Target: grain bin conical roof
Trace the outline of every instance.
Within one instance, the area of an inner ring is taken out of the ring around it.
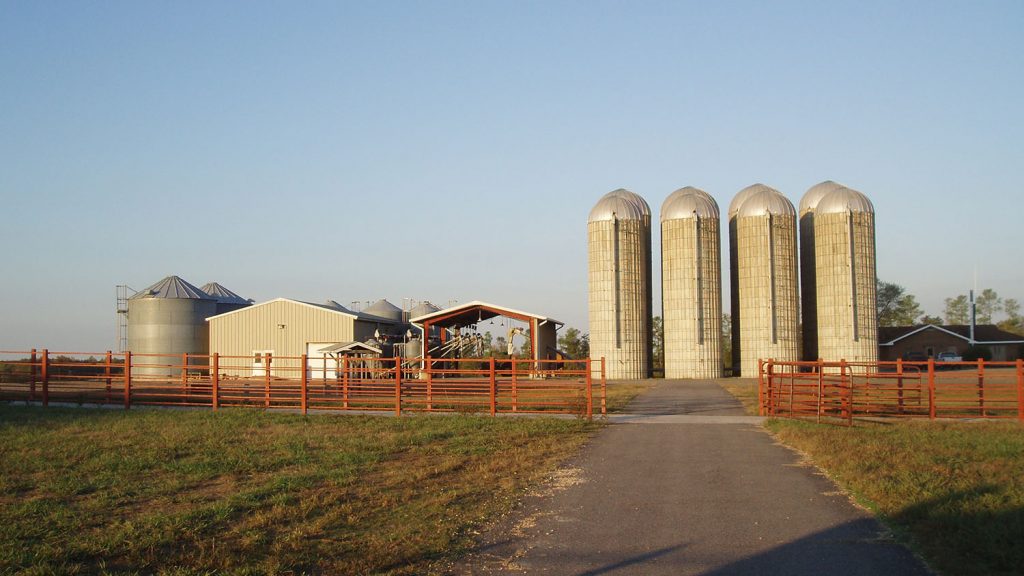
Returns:
[[[646,202],[636,194],[624,189],[618,189],[603,196],[592,209],[588,218],[588,222],[606,221],[614,219],[623,220],[643,220],[650,217],[650,209]]]
[[[332,309],[351,314],[355,314],[351,310],[345,307],[332,299],[329,299],[324,302],[323,306],[325,306]]]
[[[760,183],[756,183],[743,189],[737,193],[729,204],[728,213],[728,219],[732,219],[737,216],[741,207],[746,200],[755,194],[767,190],[775,190],[765,185]]]
[[[385,299],[381,299],[376,302],[362,311],[363,314],[371,315],[401,322],[403,318],[402,310]]]
[[[800,201],[799,206],[799,215],[802,216],[810,212],[815,211],[818,204],[823,197],[835,190],[844,188],[843,185],[831,180],[826,180],[809,188]]]
[[[718,205],[712,197],[702,190],[692,187],[684,187],[673,192],[664,202],[661,209],[661,221],[696,217],[701,218],[713,218],[718,219],[720,215]]]
[[[250,302],[217,282],[212,282],[206,284],[201,287],[202,291],[214,299],[220,304],[231,304],[248,305]]]
[[[428,301],[424,301],[412,308],[409,314],[410,318],[416,318],[439,311],[441,309]]]
[[[770,215],[777,215],[796,216],[796,210],[790,201],[779,192],[766,186],[765,189],[755,193],[747,198],[743,203],[738,212],[738,217],[746,217]]]
[[[215,299],[206,293],[206,292],[175,275],[167,277],[152,285],[136,293],[130,299],[158,298],[171,299],[184,299],[211,300]]]
[[[870,200],[863,194],[850,188],[842,187],[829,193],[822,198],[815,209],[816,214],[820,214],[848,212],[874,213],[874,207]]]

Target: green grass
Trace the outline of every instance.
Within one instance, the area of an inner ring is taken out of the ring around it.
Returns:
[[[0,406],[0,574],[152,573],[167,574],[428,573],[469,546],[472,528],[509,508],[518,494],[578,448],[598,425],[582,420],[487,418],[460,415],[392,418],[364,416],[303,416],[248,410],[205,411],[49,409]]]
[[[1014,422],[952,422],[896,421],[888,423],[860,422],[848,427],[789,420],[772,420],[766,425],[785,443],[807,453],[814,462],[876,514],[924,556],[933,567],[946,574],[972,575],[1021,574],[1024,560],[1024,426]]]

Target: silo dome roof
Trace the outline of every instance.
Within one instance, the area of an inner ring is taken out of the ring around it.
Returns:
[[[802,216],[810,212],[814,212],[821,199],[832,191],[845,187],[844,186],[831,180],[826,180],[809,188],[800,201],[799,206],[799,214]]]
[[[728,210],[728,218],[731,219],[737,216],[743,203],[754,194],[766,190],[775,191],[775,190],[761,183],[756,183],[743,189],[736,194],[730,203]]]
[[[650,217],[650,209],[646,202],[636,194],[623,189],[618,189],[603,196],[592,209],[587,220],[591,222],[612,220],[614,218],[620,220],[642,220],[646,217]]]
[[[381,299],[362,311],[362,313],[398,321],[402,321],[402,310],[385,299]]]
[[[179,277],[175,275],[167,277],[135,294],[130,299],[158,298],[173,299],[186,299],[215,300],[210,295]]]
[[[833,191],[824,196],[819,202],[815,211],[818,214],[831,213],[841,213],[849,211],[874,214],[874,207],[870,200],[863,194],[855,190],[843,187]]]
[[[774,215],[796,216],[795,208],[787,198],[777,191],[771,188],[755,193],[745,200],[739,210],[738,217],[764,216],[769,214]]]
[[[200,289],[207,294],[221,304],[249,304],[250,302],[222,285],[215,282],[205,284]]]
[[[719,209],[717,204],[711,196],[702,190],[692,187],[684,187],[673,192],[664,202],[661,209],[661,221],[676,219],[686,219],[695,217],[702,218],[720,218]]]

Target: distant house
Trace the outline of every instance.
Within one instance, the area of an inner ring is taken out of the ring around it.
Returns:
[[[883,361],[894,361],[900,358],[920,360],[935,356],[943,352],[955,352],[962,355],[973,345],[982,346],[990,350],[994,361],[1011,361],[1021,356],[1024,337],[999,329],[995,324],[975,325],[973,342],[971,338],[971,329],[969,325],[925,325],[890,327],[879,327],[879,359]]]

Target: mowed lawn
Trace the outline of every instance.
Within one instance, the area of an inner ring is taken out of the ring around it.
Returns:
[[[464,415],[392,417],[275,414],[256,410],[209,411],[60,409],[0,405],[0,574],[151,573],[182,574],[223,573],[247,574],[352,573],[416,574],[434,571],[470,544],[473,527],[508,509],[526,486],[541,481],[563,458],[575,452],[599,425],[578,419],[494,418]]]
[[[1016,422],[922,421],[857,422],[851,427],[781,419],[769,421],[767,425],[783,442],[808,454],[811,460],[889,524],[900,538],[910,543],[939,573],[951,575],[1007,575],[1024,573],[1024,425]]]

